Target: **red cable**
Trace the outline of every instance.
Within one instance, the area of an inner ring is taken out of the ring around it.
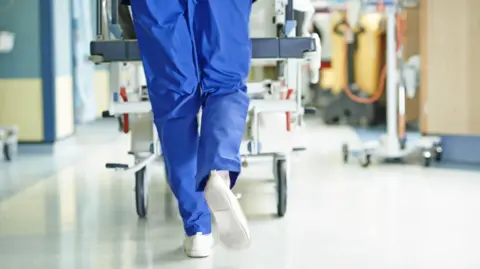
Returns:
[[[291,130],[291,112],[286,112],[286,128],[289,133]],[[285,100],[289,100],[290,99],[294,91],[293,89],[288,89]]]
[[[129,131],[129,115],[127,114],[123,114],[123,120],[124,122],[123,127],[123,131],[124,133],[128,133]],[[126,92],[126,89],[122,87],[120,90],[120,95],[122,99],[124,102],[128,102],[128,96]]]

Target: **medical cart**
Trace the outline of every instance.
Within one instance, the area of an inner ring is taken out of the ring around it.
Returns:
[[[158,137],[152,119],[151,105],[149,101],[146,87],[138,83],[138,79],[142,72],[141,65],[136,64],[141,61],[137,40],[123,40],[113,36],[112,31],[118,22],[118,0],[97,0],[97,40],[91,43],[91,61],[97,64],[109,63],[111,72],[111,100],[109,110],[107,114],[119,117],[122,124],[122,130],[131,134],[131,151],[128,153],[134,156],[134,165],[110,163],[105,166],[120,171],[135,174],[135,192],[137,213],[139,217],[146,217],[148,204],[148,181],[151,176],[148,168],[161,154]],[[277,187],[277,215],[281,217],[285,215],[287,207],[287,183],[290,173],[290,154],[293,150],[292,146],[281,145],[282,151],[275,148],[265,149],[259,139],[261,135],[260,120],[263,114],[276,113],[282,115],[282,130],[290,132],[295,130],[294,125],[299,126],[303,124],[303,114],[300,72],[306,53],[315,52],[317,43],[314,37],[295,37],[295,23],[293,19],[292,0],[275,0],[275,8],[277,16],[275,22],[284,28],[285,37],[259,38],[252,38],[252,59],[263,59],[282,60],[286,62],[285,76],[274,82],[265,82],[261,85],[247,85],[260,90],[249,94],[256,95],[251,101],[245,137],[241,147],[241,152],[246,166],[248,157],[266,155],[273,156],[273,172]],[[137,81],[129,85],[121,84],[120,79],[128,68],[134,68],[137,73],[132,80]]]

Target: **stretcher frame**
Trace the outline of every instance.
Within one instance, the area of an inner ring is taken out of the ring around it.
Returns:
[[[108,16],[107,8],[111,8],[112,14],[116,13],[117,0],[97,0],[97,40],[91,42],[90,49],[91,55],[90,60],[97,64],[110,63],[110,87],[111,99],[108,114],[116,116],[127,115],[132,119],[125,131],[131,133],[131,150],[129,154],[133,155],[135,160],[133,167],[127,164],[109,163],[105,167],[124,173],[135,174],[136,209],[139,217],[146,217],[148,204],[148,183],[150,176],[148,167],[161,156],[161,152],[159,140],[153,121],[150,102],[144,98],[139,90],[144,85],[139,85],[137,80],[126,90],[128,98],[133,101],[122,102],[119,96],[119,90],[128,87],[120,83],[121,79],[122,67],[126,65],[131,65],[141,61],[137,40],[114,40],[110,32],[112,22],[115,22],[115,16]],[[260,38],[252,38],[252,60],[259,59],[281,60],[286,62],[286,74],[284,78],[286,88],[295,90],[294,98],[290,100],[252,100],[249,109],[250,127],[245,130],[255,130],[249,135],[250,139],[242,141],[241,154],[246,165],[245,157],[273,155],[273,170],[277,188],[278,199],[277,204],[277,215],[281,217],[286,214],[287,188],[287,180],[290,174],[290,157],[293,147],[289,147],[285,150],[274,150],[266,152],[261,150],[261,143],[258,138],[259,134],[258,117],[264,113],[289,113],[293,116],[295,125],[302,125],[304,110],[302,106],[301,66],[305,53],[315,51],[315,39],[306,37],[296,37],[293,15],[292,5],[292,1],[275,0],[276,10],[287,10],[280,15],[285,15],[284,26],[286,37]]]

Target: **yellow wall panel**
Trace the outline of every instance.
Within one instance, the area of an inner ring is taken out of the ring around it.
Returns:
[[[41,79],[0,79],[0,125],[16,125],[19,129],[19,140],[23,142],[40,142],[44,140],[43,108],[42,83]]]

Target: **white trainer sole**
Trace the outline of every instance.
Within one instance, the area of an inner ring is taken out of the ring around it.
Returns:
[[[233,249],[244,249],[248,247],[251,241],[246,218],[238,201],[238,200],[230,189],[222,182],[219,185],[220,179],[215,182],[210,182],[213,184],[207,184],[205,191],[205,198],[213,215],[218,227],[217,226],[220,241],[227,247]],[[215,181],[214,177],[219,177],[216,173],[212,173],[211,178]]]
[[[209,257],[212,253],[212,250],[188,250],[184,248],[184,251],[186,255],[190,258],[205,258]]]

